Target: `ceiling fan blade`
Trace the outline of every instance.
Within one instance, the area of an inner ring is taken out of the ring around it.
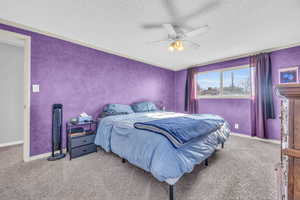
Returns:
[[[147,29],[152,29],[159,28],[163,27],[163,24],[171,23],[174,24],[176,23],[177,19],[179,19],[178,13],[179,13],[178,9],[175,6],[173,1],[171,0],[162,0],[162,3],[165,8],[167,11],[170,17],[170,20],[168,21],[163,22],[159,23],[147,24],[142,25],[142,28]]]
[[[190,19],[202,14],[204,14],[212,10],[220,4],[220,0],[213,0],[213,1],[211,0],[211,1],[202,7],[201,7],[193,12],[193,13],[183,16],[180,18],[179,23],[183,23]]]
[[[209,27],[210,26],[206,25],[204,26],[203,26],[199,28],[189,32],[183,34],[187,37],[194,37],[198,35],[206,33],[209,29]]]
[[[145,29],[149,29],[162,28],[163,27],[161,23],[159,24],[158,22],[157,24],[155,23],[151,24],[143,24],[141,27]]]
[[[179,17],[179,11],[174,4],[174,1],[172,0],[162,0],[163,5],[166,9],[167,10],[169,15],[170,15],[171,19],[172,22],[176,22]]]
[[[151,44],[165,42],[169,42],[171,40],[169,39],[161,39],[163,40],[159,40],[148,42]]]
[[[175,38],[177,35],[177,34],[172,24],[163,24],[163,26],[167,32],[168,34],[171,38]]]
[[[197,47],[200,47],[200,44],[197,43],[189,40],[183,40],[181,41],[187,42]]]

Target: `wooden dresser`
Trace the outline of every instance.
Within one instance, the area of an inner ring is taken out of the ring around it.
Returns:
[[[281,164],[283,171],[283,178],[282,182],[283,186],[282,194],[283,196],[282,200],[300,200],[300,84],[286,84],[284,85],[277,85],[277,90],[282,98],[281,107],[281,125],[282,143]]]

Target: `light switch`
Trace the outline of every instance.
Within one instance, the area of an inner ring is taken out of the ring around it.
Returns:
[[[33,84],[32,87],[32,92],[34,93],[38,93],[40,91],[39,86],[38,84]]]

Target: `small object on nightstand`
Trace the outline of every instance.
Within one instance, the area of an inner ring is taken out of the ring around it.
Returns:
[[[70,132],[71,133],[75,133],[84,132],[84,128],[82,127],[75,127],[71,129]],[[72,124],[75,125],[77,124]]]
[[[78,119],[76,118],[71,118],[70,121],[70,123],[75,124],[79,123],[78,122]]]
[[[90,116],[85,113],[81,113],[78,118],[78,122],[80,123],[84,122],[88,122],[92,121],[92,116]]]
[[[90,120],[92,121],[85,122],[81,122],[73,123],[69,122],[66,124],[67,140],[67,151],[69,152],[70,160],[73,158],[79,157],[90,153],[97,152],[97,148],[94,142],[96,134],[97,126],[98,122],[94,120]]]

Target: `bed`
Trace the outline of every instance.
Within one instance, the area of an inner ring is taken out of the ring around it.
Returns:
[[[149,172],[158,180],[168,183],[170,188],[170,199],[173,199],[174,195],[174,185],[184,174],[192,171],[194,166],[208,159],[215,151],[219,146],[223,146],[230,133],[229,124],[223,120],[223,123],[215,130],[197,137],[184,144],[179,147],[174,145],[165,135],[152,132],[148,130],[142,130],[135,127],[136,123],[144,123],[151,122],[155,120],[175,118],[179,118],[181,117],[195,119],[223,119],[218,116],[205,114],[190,115],[181,113],[158,111],[153,112],[131,113],[132,114],[110,116],[102,118],[98,125],[97,132],[95,140],[95,144],[102,147],[107,152],[113,152],[128,162]]]

